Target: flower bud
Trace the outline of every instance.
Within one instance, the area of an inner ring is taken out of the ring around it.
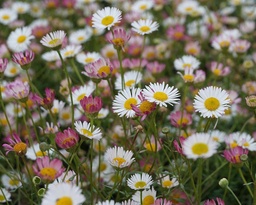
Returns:
[[[219,182],[219,185],[223,188],[227,188],[229,183],[227,179],[226,178],[222,178]]]
[[[35,185],[37,185],[41,183],[41,178],[37,176],[35,176],[35,178],[34,176],[32,180]]]
[[[43,197],[45,193],[46,189],[45,191],[45,188],[40,188],[37,193],[39,197],[40,196]]]

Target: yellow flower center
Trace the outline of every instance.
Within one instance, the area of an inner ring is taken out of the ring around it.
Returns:
[[[179,39],[183,37],[185,35],[181,32],[175,32],[174,35],[175,38]]]
[[[139,182],[136,182],[134,186],[137,188],[144,188],[146,186],[146,182],[142,181],[137,181]]]
[[[73,142],[74,144],[75,140],[73,137],[67,137],[67,138],[63,140],[62,145],[67,145],[65,144],[72,143]]]
[[[208,152],[208,145],[204,143],[199,143],[201,142],[194,144],[192,147],[192,152],[197,155],[202,155]]]
[[[109,50],[106,54],[107,57],[111,59],[112,58],[115,56],[115,52],[114,52],[110,50],[110,52]]]
[[[103,66],[99,68],[98,73],[100,75],[102,75],[102,73],[106,73],[104,74],[109,75],[110,73],[110,67],[108,66]]]
[[[85,129],[81,129],[81,132],[88,137],[89,137],[93,136],[92,132],[88,131],[90,130]]]
[[[190,54],[195,55],[197,53],[197,49],[192,47],[193,48],[189,48],[187,52]]]
[[[139,107],[140,111],[144,113],[149,112],[153,109],[154,103],[152,103],[148,101],[143,101],[140,105]]]
[[[219,142],[219,138],[217,136],[213,136],[215,137],[212,137],[213,141]]]
[[[40,174],[45,178],[50,179],[48,180],[53,181],[55,178],[57,172],[54,168],[48,167],[46,167],[40,170]]]
[[[114,157],[116,158],[112,159],[118,163],[118,167],[119,167],[124,163],[127,161],[123,158],[119,157]]]
[[[192,65],[189,63],[184,63],[183,66],[183,68],[187,68],[185,67],[190,68]]]
[[[10,18],[10,16],[6,14],[7,15],[3,15],[2,18],[4,20],[9,20]]]
[[[246,142],[242,145],[245,147],[249,147],[250,144],[247,142]]]
[[[149,205],[154,204],[154,200],[155,201],[153,196],[149,195],[145,197],[142,202],[142,205]]]
[[[173,182],[170,180],[166,180],[162,182],[162,187],[163,187],[167,188],[172,186]]]
[[[132,109],[131,105],[136,105],[137,104],[137,100],[134,98],[130,98],[126,100],[124,104],[124,108],[127,110],[131,110]]]
[[[72,51],[68,51],[64,53],[65,58],[66,57],[74,55],[74,51],[70,50]]]
[[[86,63],[90,63],[94,61],[94,58],[90,57],[86,58],[85,61]]]
[[[57,114],[59,112],[58,108],[55,107],[51,109],[53,114]]]
[[[147,9],[147,5],[145,4],[144,4],[140,6],[141,11],[142,10],[146,10]]]
[[[155,99],[160,101],[163,102],[167,100],[168,98],[167,94],[163,92],[159,91],[160,92],[155,92],[153,96],[154,99],[155,97]]]
[[[16,144],[15,144],[13,148],[14,152],[19,153],[17,154],[21,153],[25,153],[27,149],[27,145],[25,143],[21,142],[20,142]]]
[[[9,182],[10,185],[13,186],[18,186],[19,184],[19,180],[15,179],[10,179]]]
[[[125,82],[125,86],[130,87],[134,84],[135,84],[135,80],[129,80]]]
[[[182,118],[181,118],[177,120],[177,124],[181,126],[181,125],[186,124],[184,125],[188,124],[189,121],[188,118],[184,117]]]
[[[66,120],[70,119],[70,114],[68,113],[63,113],[62,116],[63,119]]]
[[[118,182],[120,182],[121,178],[119,175],[114,175],[111,177],[111,181],[115,183]]]
[[[194,75],[186,74],[188,75],[184,75],[183,78],[185,82],[193,82],[194,80]]]
[[[2,93],[3,92],[7,89],[5,87],[0,85],[0,89]]]
[[[226,115],[230,115],[232,113],[230,108],[228,108],[224,110],[225,114]]]
[[[229,47],[230,43],[229,41],[222,41],[218,44],[223,48],[226,47]]]
[[[87,95],[84,93],[82,94],[77,97],[77,101],[80,101]]]
[[[214,69],[213,72],[214,75],[219,76],[220,76],[221,72],[221,70],[219,69]]]
[[[146,143],[145,147],[148,151],[155,152],[156,150],[156,144],[154,143],[148,142],[150,143]]]
[[[41,151],[37,151],[36,154],[37,157],[42,157],[47,155],[47,152],[43,152],[40,150]]]
[[[55,205],[73,205],[73,202],[71,198],[67,196],[63,196],[65,197],[62,197],[56,200],[56,201]]]
[[[99,169],[101,170],[99,171],[103,171],[106,170],[107,166],[105,163],[101,163]]]
[[[237,142],[235,141],[231,143],[230,144],[230,148],[234,148],[238,146]]]
[[[114,45],[121,46],[125,45],[124,44],[124,39],[120,38],[114,38],[112,41]]]
[[[4,126],[8,125],[7,124],[7,122],[6,118],[1,118],[0,120],[0,124]]]
[[[188,12],[189,12],[193,11],[193,7],[187,7],[184,9]]]
[[[194,109],[193,105],[187,105],[185,108],[187,112],[192,113],[193,113]]]
[[[218,99],[214,97],[209,97],[211,98],[206,99],[204,103],[204,104],[206,108],[207,109],[211,111],[214,111],[218,109],[220,105],[220,103]]]
[[[24,12],[24,8],[20,7],[17,9],[18,14],[19,13],[23,13]]]
[[[147,32],[150,31],[150,27],[146,26],[143,26],[139,29],[143,32]]]
[[[83,41],[85,38],[82,36],[80,36],[76,39],[79,41]]]
[[[59,44],[60,40],[59,38],[55,38],[57,39],[53,39],[47,43],[50,45],[55,45]]]
[[[104,26],[107,26],[113,23],[114,19],[112,16],[107,16],[103,18],[101,22]]]
[[[26,39],[27,37],[24,35],[22,35],[18,37],[17,42],[19,43],[23,43]]]

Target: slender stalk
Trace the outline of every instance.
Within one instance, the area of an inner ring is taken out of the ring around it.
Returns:
[[[71,108],[72,124],[72,129],[74,129],[74,106],[72,93],[71,84],[67,69],[63,59],[59,50],[57,50],[57,52],[61,60],[62,66],[66,77],[68,82],[69,92],[70,97],[71,101]]]
[[[71,65],[72,67],[80,81],[83,86],[85,83],[83,79],[82,78],[81,74],[80,74],[76,65],[74,61],[74,58],[72,58],[70,59]]]
[[[121,51],[121,49],[117,49],[118,58],[120,65],[120,70],[122,85],[122,90],[123,90],[125,86],[124,77],[124,72],[122,64]]]
[[[254,180],[253,187],[254,185],[253,198],[253,205],[256,205],[256,182]]]
[[[196,195],[197,199],[199,205],[201,201],[202,189],[202,175],[203,163],[203,159],[199,159],[198,167],[197,176],[197,193]]]
[[[245,178],[241,169],[242,168],[238,168],[238,173],[239,171],[240,176],[242,179],[244,183],[244,184],[249,192],[252,198],[253,198],[253,194],[249,186],[248,185],[248,184]]]
[[[227,188],[231,193],[234,197],[238,203],[239,205],[243,205],[241,203],[237,197],[234,193],[230,188],[228,185]]]

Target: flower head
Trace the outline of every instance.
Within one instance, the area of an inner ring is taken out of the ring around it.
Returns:
[[[5,86],[7,95],[14,98],[18,100],[25,101],[27,100],[30,90],[30,89],[29,85],[27,81],[24,82],[20,80],[15,80],[15,81],[10,83]]]
[[[11,194],[7,189],[0,187],[0,203],[4,203],[8,201],[11,201]]]
[[[7,58],[0,58],[0,75],[4,73],[5,69],[7,68],[8,60]]]
[[[233,164],[241,163],[242,162],[240,157],[243,155],[248,155],[249,151],[248,149],[244,149],[243,147],[239,146],[229,149],[227,149],[223,151],[223,158],[224,156],[226,160]]]
[[[207,118],[213,117],[217,118],[221,116],[225,113],[225,111],[230,105],[230,101],[228,93],[224,90],[218,87],[217,87],[210,86],[203,89],[200,89],[197,95],[195,96],[194,105],[196,112],[200,112],[202,117]]]
[[[11,23],[17,19],[17,16],[18,18],[17,11],[16,13],[13,9],[7,8],[1,8],[0,11],[0,23],[6,25],[10,24]]]
[[[131,165],[131,163],[136,159],[132,158],[133,154],[133,152],[131,151],[126,151],[122,148],[124,147],[117,147],[115,146],[114,148],[110,148],[106,151],[105,156],[104,155],[106,161],[110,163],[113,167],[118,168],[123,168]]]
[[[69,183],[61,182],[63,183],[58,183],[50,184],[46,193],[43,197],[42,201],[42,205],[49,205],[53,204],[58,205],[81,205],[84,201],[85,203],[85,197],[82,193],[82,192],[81,188],[73,184]]]
[[[108,28],[106,29],[110,30],[110,28],[121,21],[121,11],[118,9],[114,7],[106,7],[102,9],[93,14],[92,21],[92,27],[94,27],[98,29],[103,29]]]
[[[89,123],[85,121],[84,122],[80,121],[77,121],[74,123],[76,131],[81,135],[87,137],[85,138],[100,140],[102,138],[102,134],[99,128],[97,128],[94,126],[93,126]]]
[[[32,34],[31,29],[28,27],[23,27],[21,28],[17,28],[16,30],[12,31],[7,40],[7,44],[10,49],[15,52],[21,52],[27,50],[29,45],[30,45],[30,41],[35,37]]]
[[[21,67],[22,68],[26,70],[29,69],[30,65],[34,58],[34,56],[35,56],[33,51],[29,50],[25,50],[24,52],[14,53],[12,57],[12,61],[20,65]]]
[[[56,49],[60,48],[65,38],[66,34],[64,31],[60,30],[56,31],[55,31],[47,34],[42,38],[40,42],[41,42],[41,44],[47,47],[52,48],[58,48]]]
[[[35,164],[31,167],[33,167],[33,170],[37,176],[38,176],[44,181],[49,183],[52,182],[64,172],[65,168],[62,167],[62,161],[56,158],[52,160],[47,156],[45,156],[41,158],[37,158]]]
[[[183,153],[185,154],[187,158],[195,159],[200,158],[208,158],[210,157],[217,152],[218,144],[218,143],[212,140],[210,135],[206,133],[195,133],[184,140],[182,144]]]
[[[193,56],[189,55],[185,55],[180,58],[175,60],[174,63],[174,67],[178,70],[184,70],[185,68],[189,68],[194,70],[199,68],[200,62]]]
[[[138,96],[141,90],[137,88],[131,88],[133,89],[126,88],[118,93],[115,97],[115,98],[113,102],[113,109],[114,113],[116,113],[121,117],[125,116],[128,118],[136,117],[135,116],[135,112],[132,108],[132,105],[136,105],[140,103],[140,98],[139,100]]]
[[[154,22],[150,19],[145,19],[147,20],[141,19],[140,20],[132,22],[132,30],[133,30],[141,35],[143,35],[151,33],[157,30],[159,26],[160,25],[156,22]]]
[[[150,85],[145,87],[142,91],[145,97],[145,99],[149,101],[149,102],[153,102],[162,107],[162,106],[167,107],[167,103],[168,104],[172,105],[178,103],[179,92],[178,92],[177,88],[171,87],[163,82],[164,83],[150,83]]]
[[[21,155],[25,155],[27,150],[27,144],[21,141],[20,137],[15,133],[12,133],[14,134],[8,136],[6,139],[7,144],[5,144],[1,145],[5,148],[6,152],[7,155],[10,151],[14,151],[16,154]]]
[[[145,173],[139,173],[141,174],[136,174],[132,175],[127,181],[127,184],[131,189],[136,190],[141,190],[150,188],[150,187],[153,183],[152,178],[149,174]]]
[[[63,149],[69,149],[77,145],[78,141],[79,141],[79,137],[77,133],[73,129],[69,128],[67,129],[62,132],[58,132],[56,135],[55,141],[58,146]]]
[[[95,98],[91,97],[93,96],[91,95],[88,97],[85,96],[80,102],[80,106],[81,105],[83,109],[86,114],[92,115],[96,114],[96,116],[101,109],[102,107],[102,100],[101,98],[96,96]]]
[[[218,198],[215,199],[217,200],[211,199],[209,199],[203,202],[205,203],[202,205],[225,205],[224,201],[222,199]]]
[[[95,79],[105,78],[109,76],[113,70],[113,67],[109,60],[106,60],[102,58],[99,58],[99,59],[87,65],[85,65],[85,71],[84,71],[81,73],[91,78],[97,78]]]
[[[154,188],[152,188],[148,190],[144,190],[135,192],[135,193],[132,197],[132,198],[135,202],[140,203],[142,200],[142,205],[150,205],[154,204],[154,203],[156,199],[156,190],[155,192]]]
[[[191,114],[190,114],[185,111],[183,112],[179,111],[175,111],[170,114],[170,122],[173,126],[177,127],[181,127],[183,128],[187,126],[192,124],[192,118]]]
[[[113,29],[113,35],[112,33],[108,33],[110,34],[106,36],[108,42],[112,43],[116,49],[121,48],[124,52],[124,47],[127,42],[128,42],[131,37],[131,35],[125,31],[126,30],[120,27]]]

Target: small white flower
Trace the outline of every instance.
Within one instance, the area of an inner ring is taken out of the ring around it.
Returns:
[[[139,174],[135,174],[130,177],[127,181],[127,185],[132,189],[134,190],[138,190],[149,189],[150,187],[153,183],[152,177],[149,174],[145,173],[141,173]]]
[[[131,71],[124,73],[124,88],[131,88],[133,87],[140,82],[142,78],[142,74],[140,72],[136,71]],[[115,83],[115,88],[118,90],[122,90],[122,80],[121,75],[119,75],[116,80]]]
[[[60,30],[56,31],[55,31],[45,35],[41,40],[40,43],[45,46],[51,48],[57,47],[62,45],[63,42],[66,35],[66,33],[64,31]]]
[[[0,23],[5,24],[3,25],[7,25],[16,20],[18,16],[16,12],[14,10],[7,8],[3,8],[1,9],[0,10]]]
[[[199,68],[200,63],[195,57],[188,55],[186,55],[181,58],[175,60],[174,63],[175,68],[178,70],[184,71],[185,68],[188,68],[194,70]]]
[[[93,126],[89,123],[85,121],[81,122],[83,121],[77,121],[74,123],[76,131],[81,135],[86,137],[90,139],[94,139],[99,140],[102,138],[102,134],[99,128],[97,128],[94,126]]]
[[[154,22],[150,19],[145,19],[147,20],[141,19],[140,20],[132,22],[131,27],[132,25],[132,30],[133,30],[138,33],[142,35],[152,33],[152,32],[157,30],[159,26],[160,25],[156,22]]]

